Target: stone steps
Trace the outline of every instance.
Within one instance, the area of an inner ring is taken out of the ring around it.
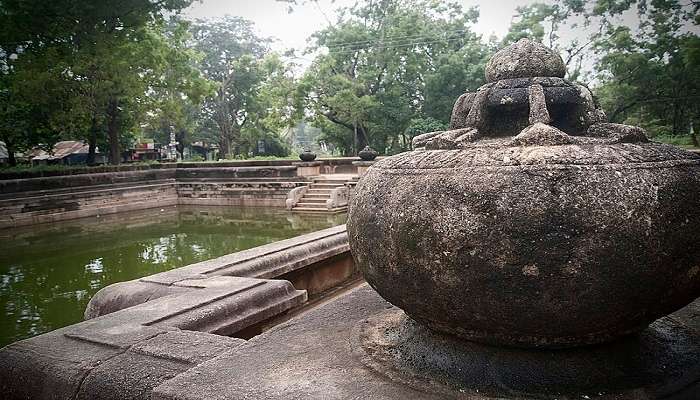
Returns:
[[[331,209],[325,208],[297,208],[296,207],[292,210],[295,212],[303,213],[332,214],[341,213],[347,211],[347,206],[343,206],[345,207],[340,207]]]
[[[307,191],[297,204],[292,209],[293,212],[335,213],[342,212],[347,210],[347,206],[340,207],[329,209],[326,205],[327,200],[331,199],[331,193],[334,189],[345,186],[346,179],[317,178],[309,185],[309,189]]]

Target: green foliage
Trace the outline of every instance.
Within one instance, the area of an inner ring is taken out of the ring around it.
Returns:
[[[134,128],[139,125],[145,114],[154,110],[148,106],[162,89],[174,91],[172,86],[164,85],[164,75],[179,75],[172,82],[178,81],[181,92],[194,93],[202,83],[177,66],[189,63],[189,54],[176,46],[178,39],[169,41],[164,32],[164,13],[178,10],[189,5],[191,1],[179,0],[150,1],[146,0],[132,0],[103,2],[63,0],[49,2],[31,0],[27,1],[3,1],[0,6],[0,72],[3,81],[2,88],[10,105],[1,110],[10,120],[19,121],[27,113],[31,113],[30,124],[14,124],[1,130],[2,139],[11,141],[14,150],[22,150],[38,143],[49,147],[59,139],[85,139],[90,143],[91,157],[98,144],[109,144],[111,162],[119,163],[121,146],[127,144]]]
[[[291,95],[294,91],[294,81],[291,71],[292,66],[283,62],[277,54],[270,53],[268,47],[270,39],[258,37],[255,33],[251,22],[238,17],[227,16],[219,20],[211,21],[198,21],[191,27],[196,47],[203,55],[199,66],[208,79],[214,83],[215,93],[207,97],[202,110],[203,128],[200,132],[203,139],[218,142],[222,154],[229,158],[235,154],[241,153],[246,154],[256,147],[257,140],[266,140],[277,144],[280,138],[272,139],[271,132],[278,132],[290,124],[296,110],[290,106]],[[280,154],[285,153],[280,142],[275,151]]]
[[[401,136],[412,119],[421,114],[448,121],[454,99],[466,90],[475,88],[483,83],[483,67],[489,50],[469,28],[479,15],[474,9],[464,11],[458,4],[421,0],[385,0],[377,2],[361,3],[341,11],[337,23],[314,34],[315,45],[312,50],[322,50],[299,83],[297,94],[300,106],[312,112],[313,125],[323,129],[322,139],[332,143],[344,154],[354,154],[368,143],[381,152],[407,147]]]
[[[464,9],[457,4],[432,0],[396,0],[358,1],[354,6],[341,9],[337,21],[312,35],[314,61],[300,79],[294,76],[295,65],[269,49],[270,39],[256,35],[252,22],[236,17],[188,23],[177,17],[178,11],[191,4],[190,0],[133,0],[113,1],[65,0],[0,0],[0,137],[12,154],[38,146],[48,149],[58,140],[73,139],[88,141],[91,150],[110,151],[113,163],[119,161],[119,152],[137,137],[149,137],[164,145],[175,132],[180,154],[193,140],[219,144],[221,158],[289,156],[291,139],[279,136],[304,120],[322,131],[310,140],[324,142],[334,154],[353,155],[367,144],[387,155],[408,149],[413,135],[446,128],[455,98],[484,84],[484,64],[497,48],[528,36],[560,51],[568,68],[568,79],[577,80],[586,65],[595,65],[592,74],[595,93],[612,121],[640,125],[659,138],[688,133],[691,125],[700,128],[700,91],[698,80],[700,73],[700,2],[676,0],[558,0],[519,7],[504,40],[484,40],[469,29],[478,17],[477,9]],[[562,33],[563,29],[589,32],[587,38]],[[309,1],[284,0],[293,7]]]
[[[410,125],[406,128],[405,133],[407,135],[411,138],[418,135],[426,133],[445,130],[448,128],[448,124],[430,117],[425,118],[415,118],[410,121]]]
[[[652,140],[663,143],[670,144],[686,148],[699,148],[694,144],[692,136],[688,135],[658,135],[652,138],[654,139]]]
[[[598,93],[612,121],[624,121],[637,116],[640,124],[649,126],[652,135],[663,134],[681,135],[689,132],[691,122],[700,127],[700,84],[697,78],[700,74],[700,39],[697,34],[698,24],[694,18],[697,14],[700,4],[688,5],[679,1],[668,0],[637,4],[639,28],[608,23],[602,36],[596,43],[596,48],[601,56],[597,66],[600,82]],[[614,15],[624,11],[632,2],[600,2],[594,9],[597,14]]]

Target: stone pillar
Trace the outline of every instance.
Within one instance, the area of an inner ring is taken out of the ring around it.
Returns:
[[[353,165],[357,168],[357,172],[360,177],[364,175],[369,167],[375,163],[375,161],[353,161],[352,164]]]
[[[297,162],[292,164],[297,167],[297,177],[307,177],[320,175],[320,167],[323,163],[320,161],[313,161],[309,162]]]

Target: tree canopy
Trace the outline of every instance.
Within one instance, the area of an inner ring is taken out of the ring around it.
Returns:
[[[109,151],[111,163],[120,162],[122,152],[137,137],[149,137],[166,144],[175,133],[181,156],[188,144],[201,140],[218,146],[220,157],[244,157],[252,155],[287,155],[291,150],[280,134],[301,122],[322,130],[318,138],[345,155],[354,155],[368,143],[384,155],[409,150],[412,136],[447,127],[455,98],[484,84],[484,66],[493,51],[526,36],[556,49],[564,57],[570,80],[587,80],[612,121],[643,125],[653,135],[679,135],[699,126],[700,2],[675,0],[558,0],[519,6],[503,39],[481,37],[472,30],[479,17],[478,9],[434,0],[365,0],[338,11],[336,19],[313,34],[305,56],[313,58],[302,73],[289,55],[270,50],[274,39],[258,36],[252,22],[233,15],[211,20],[186,21],[179,14],[192,0],[54,1],[0,0],[0,140],[5,142],[11,155],[39,146],[49,149],[57,140],[84,140],[89,144],[91,163],[97,148]],[[288,0],[292,9],[306,2]]]
[[[401,151],[408,147],[410,140],[405,134],[413,119],[430,117],[444,121],[448,120],[453,100],[467,89],[475,89],[483,80],[483,64],[489,52],[479,36],[470,31],[470,26],[479,16],[475,9],[463,10],[459,5],[420,0],[386,0],[359,4],[341,11],[337,23],[312,35],[315,45],[310,50],[322,50],[299,83],[298,94],[305,109],[311,113],[314,123],[323,128],[326,139],[333,142],[347,154],[354,154],[368,143],[383,152]]]

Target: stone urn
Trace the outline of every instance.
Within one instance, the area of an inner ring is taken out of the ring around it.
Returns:
[[[362,150],[358,153],[358,155],[362,161],[372,161],[378,156],[378,152],[368,146],[367,146]]]
[[[308,148],[305,148],[303,152],[299,154],[299,157],[301,161],[308,162],[314,161],[316,159],[317,155],[309,150]]]
[[[600,343],[643,330],[651,322],[682,307],[700,295],[700,156],[676,147],[650,142],[641,128],[604,122],[605,116],[586,87],[564,79],[564,64],[555,52],[537,43],[525,39],[497,53],[487,65],[487,83],[475,93],[466,93],[456,101],[449,130],[415,137],[414,150],[377,161],[357,185],[347,225],[352,252],[368,283],[384,298],[404,311],[408,316],[436,331],[479,342],[510,346],[558,348]]]

